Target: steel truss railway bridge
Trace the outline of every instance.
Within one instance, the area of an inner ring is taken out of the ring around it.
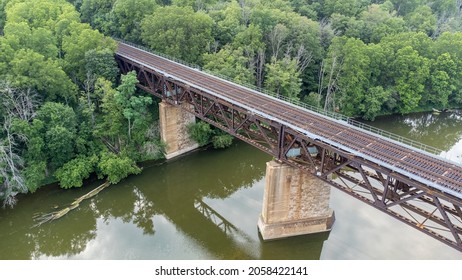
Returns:
[[[197,69],[125,43],[119,42],[115,57],[122,73],[136,71],[139,82],[138,87],[172,105],[179,106],[205,121],[217,127],[271,155],[279,161],[311,173],[316,177],[420,231],[462,252],[462,166],[435,154],[437,150],[411,141],[403,143],[405,139],[393,139],[356,127],[351,120],[332,113],[309,110],[278,98],[231,82],[201,71]]]

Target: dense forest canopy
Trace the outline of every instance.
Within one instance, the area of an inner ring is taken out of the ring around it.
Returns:
[[[378,115],[398,113],[406,113],[434,108],[460,107],[462,103],[461,80],[462,70],[461,60],[462,0],[390,0],[386,1],[374,0],[277,0],[273,1],[253,0],[183,0],[161,1],[137,0],[82,0],[73,2],[80,11],[83,20],[105,34],[145,45],[153,49],[199,65],[218,74],[225,75],[237,82],[251,84],[330,110],[338,111],[350,116],[373,119]]]
[[[135,162],[162,157],[163,144],[159,139],[155,99],[135,89],[136,79],[133,73],[120,77],[114,60],[115,42],[111,37],[121,38],[198,65],[209,71],[226,76],[237,82],[262,87],[281,95],[353,117],[372,119],[380,115],[462,106],[462,0],[272,0],[69,0],[0,0],[0,199],[7,205],[13,205],[18,193],[32,192],[48,182],[58,181],[63,188],[78,187],[93,173],[115,183],[130,174],[140,172]],[[212,134],[218,146],[225,146],[231,139],[212,131],[208,125],[200,124],[190,132],[205,144]]]

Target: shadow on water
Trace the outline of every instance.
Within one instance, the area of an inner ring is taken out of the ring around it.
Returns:
[[[16,208],[0,210],[0,259],[72,258],[83,259],[123,259],[127,258],[144,259],[319,259],[323,243],[328,238],[326,234],[267,242],[260,241],[256,225],[260,211],[266,162],[270,157],[241,142],[236,142],[230,149],[199,151],[160,165],[156,163],[146,167],[141,175],[131,177],[116,185],[111,186],[59,220],[33,228],[33,214],[39,212],[50,212],[65,206],[98,185],[98,181],[83,189],[63,190],[56,187],[49,187],[29,196],[22,198]]]

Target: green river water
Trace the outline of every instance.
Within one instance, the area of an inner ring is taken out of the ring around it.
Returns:
[[[147,164],[142,174],[130,177],[118,184],[107,188],[91,199],[81,203],[79,207],[60,219],[34,228],[34,214],[51,212],[62,208],[101,183],[95,181],[80,189],[63,190],[55,186],[45,187],[33,194],[19,197],[19,201],[14,209],[0,209],[0,259],[269,259],[462,259],[462,253],[445,245],[335,189],[331,193],[331,208],[335,210],[336,220],[332,232],[263,243],[259,236],[256,224],[261,210],[264,185],[265,163],[271,159],[268,155],[240,141],[235,141],[232,147],[224,150],[200,150],[168,162]],[[456,160],[462,154],[462,116],[458,113],[444,113],[437,115],[424,113],[411,115],[379,118],[372,125],[445,150]]]

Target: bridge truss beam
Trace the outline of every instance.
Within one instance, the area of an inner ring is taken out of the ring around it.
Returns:
[[[171,104],[178,106],[183,103],[191,104],[189,111],[199,118],[215,126],[271,155],[278,160],[310,172],[333,186],[420,231],[462,252],[462,202],[457,198],[451,195],[435,189],[373,162],[332,146],[315,138],[311,138],[304,134],[275,120],[253,113],[246,109],[220,97],[181,82],[138,64],[121,56],[117,56],[117,60],[122,73],[136,71],[139,82],[138,87]]]

